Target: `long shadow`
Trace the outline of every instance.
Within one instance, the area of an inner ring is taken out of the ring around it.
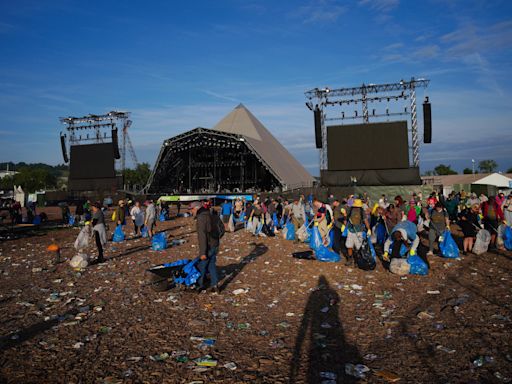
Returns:
[[[143,246],[138,246],[126,249],[125,251],[119,254],[110,257],[106,257],[105,260],[107,261],[125,257],[137,252],[151,248],[151,245],[141,245]]]
[[[42,321],[34,324],[23,329],[19,332],[6,335],[0,337],[0,351],[4,351],[14,347],[22,343],[27,340],[31,339],[39,334],[44,332],[56,325],[60,322],[59,318],[57,318],[47,321]],[[69,315],[75,316],[79,311],[76,308],[69,311],[63,316],[66,317]]]
[[[260,256],[264,254],[268,251],[268,247],[262,243],[258,243],[254,245],[254,249],[247,255],[238,263],[229,264],[229,265],[222,267],[222,271],[219,275],[219,281],[223,281],[219,287],[219,290],[222,291],[227,288],[227,287],[245,267],[248,264],[255,260]]]
[[[310,384],[316,384],[329,379],[326,377],[322,377],[321,373],[331,372],[338,378],[333,381],[347,383],[354,383],[359,382],[357,378],[345,374],[345,363],[360,364],[362,359],[357,348],[346,341],[339,313],[339,297],[336,291],[330,287],[326,277],[322,275],[319,279],[317,288],[310,294],[304,312],[300,328],[297,335],[289,375],[289,383],[294,384],[298,381]],[[301,362],[308,362],[306,381],[300,375]],[[305,346],[308,350],[304,354],[302,350]]]

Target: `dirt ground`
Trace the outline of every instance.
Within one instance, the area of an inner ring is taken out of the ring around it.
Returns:
[[[511,319],[512,253],[500,252],[465,256],[458,260],[434,257],[429,260],[431,268],[429,275],[400,277],[389,273],[380,263],[375,271],[367,272],[341,264],[294,259],[291,252],[306,250],[308,246],[277,238],[256,238],[242,230],[225,234],[217,260],[223,289],[220,295],[178,291],[156,292],[146,285],[145,270],[152,265],[197,256],[197,243],[193,218],[180,218],[158,224],[157,230],[166,231],[170,238],[185,238],[187,243],[158,252],[151,250],[149,240],[140,238],[130,239],[120,244],[108,243],[105,264],[90,266],[81,272],[75,271],[66,263],[55,265],[46,248],[53,240],[61,246],[63,259],[75,255],[73,245],[78,228],[44,229],[32,236],[0,242],[0,382],[17,383],[340,383],[360,382],[382,383],[398,381],[404,383],[499,383],[512,381]],[[362,364],[369,368],[365,378],[357,379],[345,373],[345,363]],[[195,360],[208,355],[218,362],[216,367],[201,367]],[[205,342],[195,338],[215,338]],[[473,363],[479,356],[481,365]]]

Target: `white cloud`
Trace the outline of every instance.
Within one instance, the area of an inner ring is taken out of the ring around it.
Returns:
[[[333,22],[337,21],[340,16],[346,12],[347,8],[341,5],[336,0],[318,0],[310,2],[306,5],[301,6],[287,15],[293,18],[301,19],[303,23],[307,24],[312,23]]]

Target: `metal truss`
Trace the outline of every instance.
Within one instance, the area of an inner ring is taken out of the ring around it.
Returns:
[[[322,147],[320,150],[320,166],[321,170],[327,170],[328,166],[327,129],[326,122],[338,120],[362,120],[363,123],[370,123],[370,118],[374,118],[405,115],[411,115],[411,133],[412,155],[412,164],[415,168],[419,166],[419,147],[417,113],[416,102],[416,88],[423,87],[427,87],[430,81],[426,79],[415,79],[413,78],[409,81],[402,80],[396,83],[378,84],[364,84],[359,87],[354,87],[334,89],[326,88],[321,89],[315,88],[304,93],[307,99],[306,106],[312,111],[317,107],[321,113],[321,125]],[[410,99],[410,111],[406,109],[402,112],[391,112],[386,107],[386,114],[376,113],[374,108],[370,114],[369,109],[369,103],[387,101],[387,103]],[[354,116],[345,116],[344,112],[338,112],[333,116],[329,109],[359,103],[361,106],[361,114],[356,110]],[[378,95],[384,93],[386,95]]]

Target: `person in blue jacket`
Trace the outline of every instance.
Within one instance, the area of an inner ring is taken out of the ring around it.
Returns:
[[[228,200],[224,200],[226,201],[221,205],[221,218],[224,224],[227,224],[232,213],[233,209],[232,203],[228,202]]]
[[[403,244],[408,249],[411,256],[415,255],[420,241],[419,237],[417,234],[417,228],[415,224],[409,221],[401,221],[392,229],[390,237],[386,241],[384,245],[384,251],[383,258],[386,262],[390,260],[389,253],[391,248],[393,257],[402,257],[400,250],[401,250]]]

